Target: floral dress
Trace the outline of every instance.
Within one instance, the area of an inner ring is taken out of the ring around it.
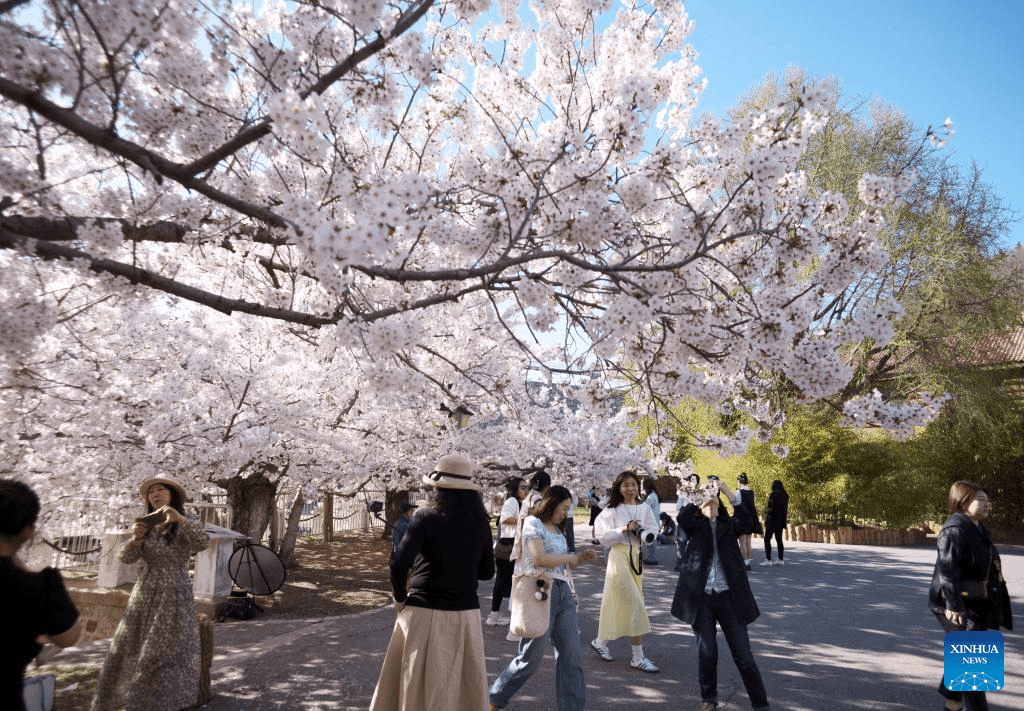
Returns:
[[[198,519],[188,516],[169,543],[153,528],[139,541],[127,541],[119,551],[119,558],[128,564],[142,559],[143,566],[104,662],[92,707],[93,711],[110,711],[124,707],[132,711],[178,711],[196,704],[198,695],[200,648],[194,596],[187,565],[191,555],[206,548],[209,538]]]

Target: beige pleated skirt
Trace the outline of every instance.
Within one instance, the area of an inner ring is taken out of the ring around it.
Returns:
[[[398,614],[369,711],[484,711],[488,708],[487,681],[480,610],[449,611],[407,606]]]
[[[598,630],[598,637],[603,640],[613,640],[623,637],[634,637],[649,633],[651,628],[643,597],[642,577],[635,574],[629,564],[630,546],[623,544],[615,544],[609,551]],[[634,564],[640,556],[640,547],[635,545],[632,549]]]

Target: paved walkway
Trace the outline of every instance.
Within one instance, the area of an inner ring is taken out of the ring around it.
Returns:
[[[935,556],[933,544],[904,547],[847,546],[789,542],[785,567],[759,568],[764,552],[756,550],[752,586],[763,615],[748,629],[774,711],[834,711],[861,710],[918,711],[943,707],[935,688],[942,674],[943,634],[925,602]],[[214,696],[207,711],[255,711],[276,709],[328,711],[364,710],[368,707],[391,632],[393,612],[387,608],[357,615],[304,621],[266,619],[215,625]],[[591,563],[577,571],[588,704],[595,711],[643,708],[682,711],[699,707],[695,646],[691,631],[667,613],[677,575],[671,571],[675,550],[660,546],[658,556],[663,565],[645,569],[645,592],[654,632],[645,638],[645,652],[662,669],[661,674],[647,675],[628,668],[629,646],[625,638],[609,645],[616,661],[603,663],[586,644],[596,633],[603,579],[603,564]],[[988,694],[991,709],[1024,709],[1024,547],[1001,546],[1018,632],[1006,633],[1006,689]],[[511,711],[553,710],[553,662],[537,673],[507,708]],[[719,695],[724,709],[748,709],[750,703],[720,634]],[[484,628],[488,674],[492,681],[513,656],[515,645],[504,640],[505,628]],[[59,657],[60,664],[99,663],[106,645],[98,643],[81,650],[68,650]],[[481,584],[482,604],[489,610],[490,582]],[[577,542],[589,542],[589,527],[577,526]]]

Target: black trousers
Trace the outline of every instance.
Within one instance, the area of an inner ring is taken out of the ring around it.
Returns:
[[[766,559],[770,561],[772,556],[771,547],[771,539],[774,535],[777,544],[779,561],[784,559],[784,549],[782,533],[784,528],[767,528],[764,534],[764,540]]]
[[[944,684],[944,678],[940,678],[938,690],[941,695],[948,699],[959,701],[963,704],[963,711],[989,711],[985,691],[955,691],[947,689]],[[944,615],[933,611],[940,624],[945,632],[958,631],[963,631],[964,628],[953,625]],[[984,628],[975,626],[971,629],[984,632]]]

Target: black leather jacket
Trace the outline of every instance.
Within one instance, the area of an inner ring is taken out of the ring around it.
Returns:
[[[678,581],[670,613],[681,621],[692,624],[703,603],[703,593],[710,571],[713,555],[712,528],[710,522],[694,504],[688,504],[678,515],[678,530],[683,532],[686,538]],[[722,505],[716,525],[716,534],[719,556],[734,608],[740,623],[746,625],[756,620],[760,613],[750,587],[743,559],[739,547],[733,519],[729,517]]]
[[[935,614],[944,614],[946,608],[968,616],[968,629],[982,630],[995,629],[1002,626],[1012,630],[1012,617],[1007,589],[1001,574],[1001,560],[984,524],[975,525],[965,513],[954,513],[945,523],[938,536],[938,553],[929,594],[929,605]],[[988,579],[988,599],[968,600],[962,596],[962,581]]]

